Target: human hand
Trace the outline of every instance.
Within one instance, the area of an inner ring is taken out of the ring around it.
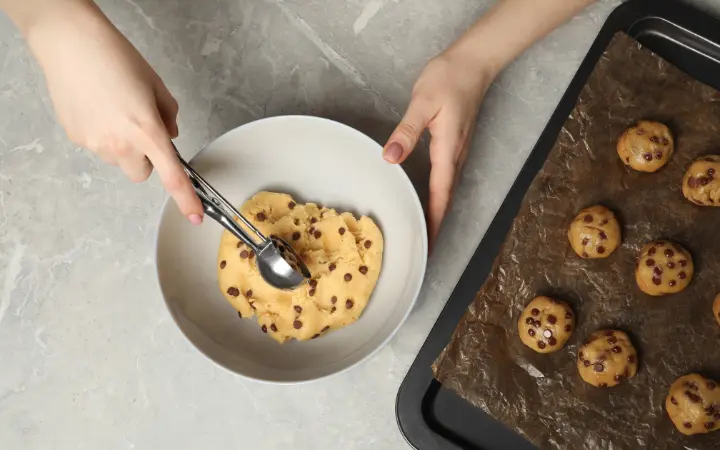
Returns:
[[[470,63],[471,57],[451,48],[428,63],[419,77],[413,89],[411,100],[405,116],[390,137],[384,149],[384,158],[390,163],[402,163],[416,146],[425,129],[429,130],[431,136],[430,149],[431,169],[429,187],[429,201],[427,213],[429,241],[432,249],[451,200],[460,171],[465,161],[474,130],[479,106],[493,77],[493,71],[480,64]]]
[[[201,224],[203,215],[202,206],[179,162],[169,139],[178,135],[176,120],[178,105],[160,78],[124,36],[112,25],[92,2],[80,2],[64,10],[55,10],[52,14],[37,20],[28,32],[28,41],[45,73],[47,84],[58,118],[72,141],[95,153],[109,164],[119,166],[131,181],[142,182],[149,177],[154,166],[165,188],[174,199],[183,214],[194,224]]]

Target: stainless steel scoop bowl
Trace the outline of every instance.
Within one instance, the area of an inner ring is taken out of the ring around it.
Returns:
[[[216,221],[250,248],[257,255],[256,262],[258,270],[263,278],[269,285],[282,290],[292,290],[305,283],[310,279],[311,273],[302,259],[288,243],[276,236],[266,237],[193,169],[180,155],[175,149],[183,167],[202,203],[206,215]],[[255,235],[254,239],[241,225],[236,222],[235,218],[239,219],[242,224]]]

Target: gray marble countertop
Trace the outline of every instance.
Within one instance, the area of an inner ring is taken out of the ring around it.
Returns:
[[[391,343],[369,361],[347,374],[318,383],[289,388],[250,383],[212,364],[187,342],[169,317],[161,298],[154,271],[153,242],[159,210],[165,196],[157,178],[136,185],[69,142],[55,120],[41,73],[16,30],[0,15],[0,449],[65,449],[381,449],[407,448],[394,419],[395,392],[477,245],[604,20],[619,1],[607,0],[596,4],[525,53],[496,79],[481,109],[475,142],[415,311]],[[446,46],[493,2],[489,0],[354,0],[327,2],[318,0],[102,0],[101,7],[157,69],[181,105],[179,147],[192,153],[229,129],[267,115],[314,114],[344,121],[384,143],[407,104],[412,83],[426,61]],[[406,168],[422,193],[427,179],[427,153],[419,150]],[[695,1],[718,12],[718,1]]]

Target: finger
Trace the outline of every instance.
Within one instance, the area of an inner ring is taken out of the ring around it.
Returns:
[[[391,163],[402,163],[413,150],[416,146],[420,137],[436,113],[430,102],[415,97],[411,102],[405,115],[390,137],[383,151],[383,156],[385,160]]]
[[[135,154],[123,157],[118,159],[118,164],[128,178],[132,181],[138,183],[147,180],[152,172],[152,165],[145,155],[138,152]]]
[[[199,199],[183,169],[171,144],[170,139],[164,128],[158,125],[146,132],[144,140],[147,146],[146,155],[156,170],[165,188],[177,204],[181,212],[194,224],[201,224],[203,215],[203,209]]]
[[[440,231],[443,220],[447,212],[455,188],[457,175],[461,166],[460,158],[462,158],[463,148],[462,136],[460,134],[444,135],[436,133],[432,138],[430,145],[431,170],[429,184],[428,223],[429,240],[431,248],[434,244]]]
[[[177,116],[179,111],[179,107],[177,102],[161,80],[159,80],[155,90],[156,101],[158,110],[167,131],[170,137],[174,138],[178,136]]]

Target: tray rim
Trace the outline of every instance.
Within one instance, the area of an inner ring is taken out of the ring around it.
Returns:
[[[397,425],[406,442],[414,449],[432,448],[437,449],[460,450],[466,448],[432,428],[423,412],[427,397],[432,390],[438,391],[442,386],[432,375],[430,367],[449,340],[469,305],[474,300],[477,289],[487,278],[527,190],[547,158],[563,124],[572,110],[581,91],[609,43],[617,32],[625,32],[632,36],[634,27],[641,22],[658,19],[685,30],[717,48],[713,59],[720,61],[720,20],[716,17],[705,13],[701,10],[677,0],[630,0],[615,8],[606,20],[593,42],[521,169],[442,310],[432,327],[401,383],[396,396],[395,409]],[[477,269],[479,265],[487,266],[479,278]],[[426,440],[432,440],[433,446],[418,446],[427,444]],[[706,53],[692,49],[709,57]],[[501,426],[505,425],[493,418]],[[488,253],[487,247],[494,250]],[[485,257],[489,253],[493,258]],[[477,279],[483,279],[479,285]]]

